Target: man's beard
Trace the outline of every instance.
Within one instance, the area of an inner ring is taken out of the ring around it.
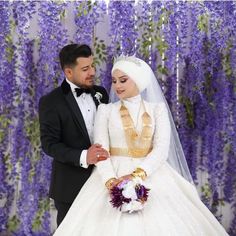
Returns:
[[[91,85],[83,84],[78,84],[79,87],[87,89],[88,88],[89,89],[93,87],[94,85],[94,78],[96,77],[92,76],[90,77],[85,79],[85,81],[88,80],[92,80],[93,81]]]

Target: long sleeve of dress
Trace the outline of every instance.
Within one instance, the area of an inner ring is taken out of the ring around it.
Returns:
[[[168,157],[170,141],[171,133],[170,123],[169,119],[168,112],[164,103],[162,103],[157,105],[155,109],[154,115],[155,123],[155,127],[153,143],[153,150],[148,154],[144,160],[138,167],[144,169],[148,176],[150,175],[156,170],[166,161]]]
[[[95,120],[94,129],[94,142],[103,145],[101,146],[109,152],[109,133],[108,128],[109,116],[109,112],[111,108],[111,104],[105,105],[106,104],[103,104],[99,105]],[[111,178],[116,177],[110,158],[106,159],[108,160],[98,162],[96,165],[97,169],[99,173],[102,178],[104,185],[107,180]]]

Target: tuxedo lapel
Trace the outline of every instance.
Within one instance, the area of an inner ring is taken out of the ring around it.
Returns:
[[[91,95],[93,99],[97,109],[97,106],[98,108],[99,103],[95,95],[96,95],[96,92],[94,88],[92,88],[91,91]]]
[[[63,91],[63,93],[70,109],[72,113],[75,117],[76,119],[76,123],[79,128],[83,131],[84,135],[84,137],[87,137],[89,144],[90,142],[90,141],[86,126],[80,109],[71,91],[70,86],[65,80],[64,80],[61,86]]]

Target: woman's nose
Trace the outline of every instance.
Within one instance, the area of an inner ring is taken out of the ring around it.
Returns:
[[[115,88],[120,88],[121,86],[121,84],[118,80],[115,85],[117,87]]]

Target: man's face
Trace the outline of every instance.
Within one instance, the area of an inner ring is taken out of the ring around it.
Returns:
[[[93,66],[93,56],[89,56],[88,58],[84,57],[80,57],[76,59],[77,63],[75,66],[68,68],[70,67],[65,68],[65,74],[68,80],[80,87],[88,88],[89,87],[93,86],[94,82],[95,70]]]

